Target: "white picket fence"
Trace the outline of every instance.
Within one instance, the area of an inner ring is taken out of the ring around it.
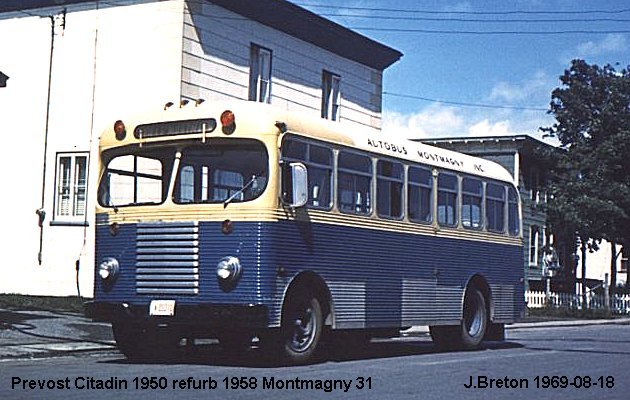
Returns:
[[[526,303],[528,308],[543,308],[547,306],[556,307],[566,307],[574,309],[605,309],[607,305],[606,302],[606,295],[590,293],[586,296],[586,304],[583,304],[583,299],[581,295],[565,293],[550,293],[548,297],[545,292],[539,291],[528,291],[525,293]],[[630,295],[616,295],[612,304],[611,310],[613,313],[626,314],[630,314]]]

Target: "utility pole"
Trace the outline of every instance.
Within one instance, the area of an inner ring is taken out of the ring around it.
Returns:
[[[44,136],[44,147],[42,169],[42,178],[41,201],[40,208],[36,210],[40,234],[39,235],[39,241],[38,262],[40,266],[43,261],[43,247],[44,223],[46,215],[45,206],[46,183],[48,138],[49,132],[49,122],[51,98],[53,64],[54,56],[55,38],[56,26],[58,22],[63,32],[65,30],[67,10],[64,8],[61,14],[47,16],[50,19],[51,27],[50,54],[49,59],[49,69],[46,110]]]

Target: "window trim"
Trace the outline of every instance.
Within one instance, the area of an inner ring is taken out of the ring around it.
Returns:
[[[89,151],[73,151],[71,152],[57,152],[55,158],[55,167],[54,190],[52,219],[49,225],[56,226],[64,225],[81,226],[87,226],[89,185],[89,169],[90,155]],[[60,205],[60,179],[62,179],[60,168],[60,162],[61,158],[70,158],[70,175],[68,184],[69,210],[70,215],[64,215],[60,214],[58,208]],[[83,189],[84,191],[84,208],[82,214],[77,214],[77,190],[78,186],[77,179],[77,158],[84,158],[84,166],[85,172]]]

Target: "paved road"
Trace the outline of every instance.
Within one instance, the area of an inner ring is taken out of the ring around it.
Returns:
[[[630,325],[586,325],[567,327],[540,327],[508,330],[508,342],[490,344],[483,350],[471,352],[437,352],[426,335],[371,343],[365,351],[352,353],[337,352],[318,364],[300,367],[283,367],[254,349],[238,359],[228,357],[213,343],[198,346],[189,354],[170,364],[129,363],[114,350],[96,352],[76,353],[72,356],[50,357],[29,360],[8,358],[0,361],[0,398],[90,399],[95,398],[138,399],[142,398],[267,399],[366,399],[505,399],[630,399]]]

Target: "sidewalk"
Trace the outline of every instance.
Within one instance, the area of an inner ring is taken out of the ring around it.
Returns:
[[[93,322],[80,314],[67,312],[35,311],[23,311],[0,309],[0,362],[7,359],[22,358],[35,358],[58,355],[67,355],[79,352],[112,351],[117,351],[109,324]],[[605,324],[621,324],[630,325],[630,318],[619,318],[617,319],[585,320],[561,320],[538,322],[521,322],[506,326],[508,330],[521,329],[579,326]],[[403,337],[423,337],[428,336],[428,326],[415,326],[403,332]]]
[[[109,324],[95,323],[78,313],[41,311],[21,311],[0,309],[0,360],[12,358],[35,358],[53,355],[61,355],[84,351],[110,351],[115,350],[115,345]]]

